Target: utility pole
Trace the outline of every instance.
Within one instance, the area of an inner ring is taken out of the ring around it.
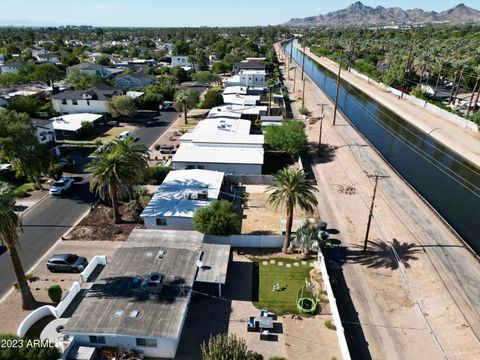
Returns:
[[[290,68],[293,61],[292,57],[293,49],[293,38],[290,43],[290,53],[289,57],[290,61],[288,71],[288,80],[292,80],[290,78]]]
[[[304,76],[304,68],[305,64],[306,50],[306,43],[304,43],[303,51],[302,62],[302,74],[301,79],[303,82]]]
[[[340,52],[340,57],[338,73],[337,77],[336,90],[335,104],[334,108],[333,119],[333,124],[335,127],[336,121],[336,116],[338,104],[338,97],[339,93],[340,79],[342,62],[343,52],[343,47]]]
[[[407,81],[408,77],[409,76],[411,71],[410,70],[411,66],[410,65],[413,48],[414,47],[410,46],[409,51],[409,53],[405,69],[406,73],[405,77],[404,86],[401,91],[401,94],[400,99],[403,99],[404,93],[406,89],[407,85]]]
[[[296,79],[296,67],[294,64],[294,70],[293,85],[293,93],[295,93]]]
[[[303,82],[302,98],[302,104],[301,108],[304,108],[305,104],[304,106],[305,102],[305,79],[304,77]]]
[[[455,105],[455,101],[458,96],[459,89],[460,87],[460,83],[463,75],[464,69],[463,67],[460,72],[460,73],[457,84],[454,97],[453,100],[453,105]]]
[[[348,71],[350,72],[352,67],[352,59],[354,58],[355,44],[352,39],[352,45],[349,58],[349,67]]]
[[[473,88],[469,103],[466,115],[467,119],[469,115],[472,108],[472,104],[475,94],[476,91],[480,91],[480,77],[477,77],[476,80],[475,84]],[[474,103],[474,109],[475,107],[476,103],[475,105]],[[478,90],[477,88],[478,86]]]
[[[454,80],[452,84],[452,88],[451,93],[449,98],[449,102],[448,104],[450,105],[452,101],[454,92],[455,90],[455,86],[456,84],[458,71],[456,71],[454,76]]]
[[[324,106],[329,105],[327,104],[322,104],[324,103],[318,105],[322,106],[321,107],[320,124],[320,128],[318,144],[318,153],[322,152],[321,151],[322,137],[323,121],[325,113],[324,110]]]
[[[369,232],[370,230],[371,222],[373,215],[373,210],[375,205],[375,201],[378,184],[379,179],[387,178],[390,176],[375,174],[376,175],[371,175],[367,174],[368,179],[369,178],[374,178],[375,180],[374,190],[373,193],[372,200],[370,208],[369,215],[366,232],[364,242],[363,252],[366,252],[367,248]]]

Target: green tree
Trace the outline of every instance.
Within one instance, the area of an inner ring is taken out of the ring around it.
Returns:
[[[108,56],[102,55],[101,57],[97,59],[96,63],[99,65],[104,66],[110,66],[111,64],[110,58]]]
[[[121,95],[119,96],[115,96],[109,101],[108,106],[110,112],[113,117],[125,116],[132,117],[136,115],[138,111],[136,107],[133,99],[126,95]]]
[[[226,236],[234,234],[239,234],[241,229],[241,222],[238,216],[236,207],[231,202],[222,200],[224,201],[215,201],[204,207],[198,209],[195,213],[193,219],[193,223],[196,230],[205,234]]]
[[[73,54],[66,54],[61,57],[61,61],[65,66],[70,67],[79,64],[80,62],[79,58]]]
[[[228,334],[219,334],[215,335],[211,335],[207,343],[203,342],[201,345],[202,357],[203,360],[262,360],[263,356],[248,349],[245,340],[241,338],[237,338],[235,334],[226,335]]]
[[[14,271],[21,296],[23,309],[34,309],[37,303],[32,294],[29,286],[25,278],[25,273],[16,247],[18,243],[19,238],[18,234],[21,229],[21,222],[14,210],[14,197],[13,188],[2,182],[0,185],[0,241],[6,245],[8,252]]]
[[[35,133],[35,130],[27,114],[10,111],[4,111],[0,113],[0,157],[11,163],[15,171],[20,175],[26,176],[34,180],[40,189],[43,189],[40,179],[41,174],[47,171],[49,165],[50,157],[48,149],[43,145],[39,143]]]
[[[211,68],[212,72],[219,74],[225,73],[231,70],[231,67],[230,67],[225,63],[222,61],[218,61],[214,63],[213,63]]]
[[[44,83],[49,83],[52,81],[56,81],[62,79],[64,76],[64,72],[55,65],[53,64],[41,64],[35,66],[33,72],[29,73],[29,78],[33,81],[40,81]]]
[[[288,168],[278,171],[274,176],[275,184],[268,187],[267,191],[269,194],[268,199],[268,203],[274,206],[275,209],[282,208],[286,209],[287,215],[286,229],[285,238],[283,246],[283,252],[287,253],[290,242],[294,210],[297,206],[304,211],[313,211],[318,202],[315,196],[316,188],[313,180],[307,179],[303,170],[294,170]]]
[[[82,121],[81,123],[81,127],[79,131],[79,137],[84,139],[94,134],[94,127],[93,123],[86,121]]]
[[[31,97],[27,96],[16,96],[11,99],[9,108],[19,113],[25,113],[32,117],[36,117],[40,107],[42,105],[41,101]]]
[[[383,78],[383,82],[387,85],[392,87],[395,86],[400,86],[403,84],[405,76],[405,72],[404,67],[403,65],[394,65],[389,68],[387,72],[384,76]]]
[[[151,92],[146,92],[143,96],[136,98],[135,101],[136,107],[140,109],[158,111],[160,106],[163,102],[164,101],[164,97],[161,93]]]
[[[110,85],[111,83],[106,79],[102,77],[97,75],[92,75],[76,69],[71,71],[65,81],[67,85],[72,87],[77,90],[84,90],[91,87],[101,84],[106,84]]]
[[[221,79],[221,77],[217,74],[207,71],[200,71],[192,75],[192,80],[197,82],[204,83],[210,83],[218,81],[222,80]]]
[[[115,147],[109,147],[104,151],[98,153],[87,167],[87,171],[91,172],[92,176],[90,182],[90,191],[95,192],[103,200],[109,200],[112,208],[112,215],[114,224],[119,224],[121,220],[118,204],[118,199],[124,195],[126,190],[125,185],[133,182],[136,176],[132,171],[132,166],[127,158],[123,156],[117,151],[115,151]]]
[[[267,126],[265,130],[265,143],[272,149],[279,151],[283,151],[293,157],[298,155],[307,147],[308,141],[305,132],[305,124],[296,120],[284,120],[280,126],[272,125]]]
[[[209,109],[223,104],[224,102],[223,96],[218,91],[214,90],[210,90],[205,94],[204,99],[202,102],[202,108]]]
[[[198,101],[199,97],[197,92],[192,90],[181,90],[176,94],[174,102],[174,108],[178,111],[184,113],[184,123],[188,125],[188,118],[187,120],[188,111],[194,107]]]

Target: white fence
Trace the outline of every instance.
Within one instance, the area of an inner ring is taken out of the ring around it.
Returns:
[[[330,281],[326,266],[325,260],[321,249],[319,249],[317,257],[318,263],[326,290],[330,308],[335,326],[341,352],[343,360],[349,360],[351,359],[343,327],[333,291]]]
[[[233,247],[247,247],[264,248],[281,248],[283,245],[284,236],[258,235],[237,235],[225,236],[205,235],[205,242],[210,243],[220,244],[224,244],[229,245]]]
[[[22,321],[17,330],[17,337],[24,337],[33,324],[42,318],[48,316],[60,317],[68,307],[81,289],[81,284],[86,281],[91,274],[99,264],[105,265],[107,263],[106,256],[95,256],[85,269],[80,275],[80,279],[72,284],[71,288],[56,307],[49,305],[43,306],[33,311]]]
[[[447,111],[437,106],[426,101],[407,94],[403,94],[403,98],[416,105],[422,107],[431,112],[445,119],[446,120],[468,129],[474,132],[479,132],[479,126],[474,122],[461,117],[453,113]],[[402,92],[398,90],[388,86],[369,77],[359,72],[354,69],[350,68],[350,72],[355,74],[360,77],[366,80],[370,83],[373,83],[389,92],[390,92],[396,96],[402,96]]]

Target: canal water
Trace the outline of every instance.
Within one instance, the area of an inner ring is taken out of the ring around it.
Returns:
[[[480,170],[471,163],[439,143],[426,134],[374,100],[361,91],[342,80],[340,84],[338,106],[349,120],[370,142],[383,156],[437,211],[476,252],[480,255]],[[305,71],[310,77],[331,99],[335,99],[336,83],[337,76],[307,56],[305,62]],[[292,56],[298,64],[302,64],[302,53],[296,49],[294,42]],[[291,48],[289,42],[285,47],[288,53]]]

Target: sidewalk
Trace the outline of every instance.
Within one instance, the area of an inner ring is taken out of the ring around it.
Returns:
[[[318,185],[319,210],[323,220],[340,233],[334,237],[341,242],[340,255],[331,266],[345,299],[336,299],[345,306],[341,309],[342,319],[351,323],[344,323],[352,353],[375,359],[446,358],[474,359],[480,357],[480,266],[477,260],[403,181],[379,156],[341,114],[337,114],[337,126],[332,126],[333,105],[319,88],[307,78],[305,104],[315,117],[320,116],[321,102],[326,104],[322,138],[323,152],[320,157],[312,153],[312,166]],[[369,238],[369,251],[365,254],[361,251],[374,183],[365,176],[364,171],[371,173],[378,170],[391,177],[379,182],[375,211]],[[315,150],[318,144],[319,122],[305,125],[310,144]],[[291,99],[301,98],[301,70],[297,65],[296,94],[290,94]],[[300,100],[292,104],[294,116],[301,119],[298,110]],[[354,189],[354,194],[346,194],[340,190],[346,184]],[[293,81],[285,81],[288,88],[293,89]],[[400,262],[393,255],[394,250],[398,255]]]
[[[348,71],[341,71],[341,78],[350,83],[374,99],[426,133],[450,149],[471,162],[480,168],[480,133],[475,133],[468,129],[463,128],[427,110],[404,99],[403,100],[372,83]],[[328,69],[336,74],[338,71],[338,64],[326,58],[312,54],[308,48],[306,51],[307,55]],[[299,50],[304,50],[296,45]]]
[[[42,202],[45,198],[49,196],[48,188],[42,191],[38,190],[32,191],[28,193],[29,196],[24,198],[16,199],[15,204],[16,212],[18,215],[22,215],[38,204]]]

